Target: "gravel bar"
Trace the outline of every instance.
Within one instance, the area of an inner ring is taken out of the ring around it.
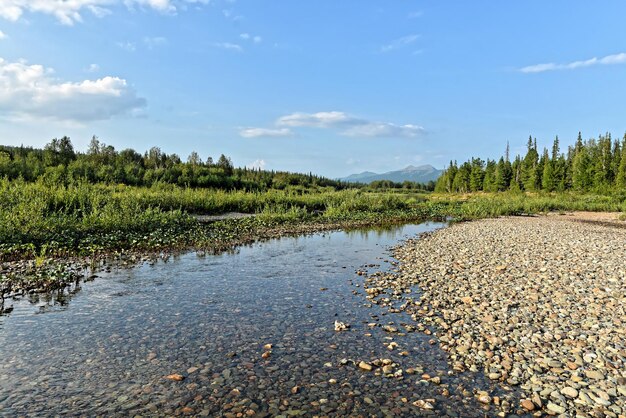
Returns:
[[[368,299],[395,310],[399,304],[420,326],[432,328],[440,345],[449,354],[449,361],[455,371],[483,371],[490,379],[521,388],[526,396],[519,404],[518,413],[524,412],[537,416],[544,414],[572,417],[626,417],[626,222],[618,220],[618,214],[577,213],[531,217],[509,217],[456,224],[409,241],[395,249],[394,255],[400,263],[394,273],[373,275],[365,282]]]

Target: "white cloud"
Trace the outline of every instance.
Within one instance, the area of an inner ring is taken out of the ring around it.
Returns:
[[[222,12],[225,18],[228,19],[235,21],[238,21],[243,19],[243,16],[235,14],[234,10],[230,9],[223,9]]]
[[[380,51],[384,53],[384,52],[388,52],[399,49],[414,43],[420,36],[416,34],[409,35],[399,38],[392,41],[388,44],[381,47]]]
[[[122,42],[117,42],[117,46],[125,50],[130,52],[134,52],[136,50],[136,46],[133,42],[127,41],[120,41]]]
[[[135,4],[146,7],[152,8],[159,11],[167,13],[172,13],[176,11],[176,7],[173,5],[171,0],[124,0],[124,3],[128,6],[126,7],[131,7]]]
[[[552,63],[546,63],[533,65],[524,67],[519,70],[524,73],[538,73],[547,71],[564,70],[569,70],[599,65],[605,65],[622,64],[626,63],[626,53],[619,53],[617,54],[610,55],[600,58],[594,57],[590,59],[562,64]]]
[[[143,40],[144,44],[150,49],[153,49],[160,46],[167,44],[167,39],[164,37],[159,36],[155,37],[144,37]]]
[[[343,112],[335,111],[329,111],[331,112],[305,113],[295,113],[288,115],[279,118],[276,124],[280,126],[303,127],[317,127],[321,128],[334,127],[358,122],[359,120],[352,117]]]
[[[218,48],[240,52],[244,51],[243,50],[243,49],[240,45],[232,43],[226,42],[221,42],[219,43],[214,43],[214,46]]]
[[[112,11],[108,9],[101,7],[93,5],[89,5],[90,6],[87,6],[88,10],[95,16],[99,18],[102,18],[112,14]]]
[[[249,127],[240,129],[239,133],[241,137],[247,138],[270,137],[290,137],[294,136],[293,132],[287,128],[281,128],[275,129],[261,128]]]
[[[342,135],[353,137],[369,137],[386,138],[394,137],[411,138],[416,137],[424,133],[424,129],[420,126],[408,124],[404,125],[398,125],[391,123],[377,122],[368,123],[354,126],[342,132]]]
[[[126,80],[116,77],[107,76],[94,80],[85,80],[77,82],[63,82],[52,77],[53,70],[45,68],[41,65],[30,65],[23,61],[17,62],[8,62],[0,58],[0,115],[10,119],[36,119],[83,122],[108,119],[118,115],[131,114],[146,106],[146,100],[137,96],[133,88],[129,86]]]
[[[90,64],[86,71],[91,73],[96,72],[100,70],[100,66],[97,64]]]
[[[0,30],[0,40],[6,39],[7,37],[7,35],[3,32]]]
[[[258,36],[252,36],[251,34],[247,33],[241,33],[240,36],[241,39],[245,41],[251,41],[256,44],[261,43],[262,41],[262,37],[257,35]]]
[[[247,168],[252,169],[264,170],[266,164],[265,160],[261,159],[258,159],[253,162],[247,165]]]
[[[208,0],[0,0],[0,17],[12,21],[16,21],[20,19],[25,12],[49,14],[57,18],[62,24],[69,25],[82,21],[82,17],[81,13],[83,9],[87,9],[97,17],[103,17],[112,13],[108,7],[113,7],[117,5],[122,4],[131,9],[135,6],[151,9],[164,13],[174,14],[177,9],[176,4],[183,5],[186,3],[195,4],[208,4]]]
[[[328,112],[306,113],[295,113],[281,117],[276,122],[276,126],[293,127],[306,127],[332,129],[338,129],[340,134],[344,136],[357,137],[374,137],[385,138],[389,137],[404,138],[411,138],[419,136],[425,133],[424,128],[420,126],[411,124],[400,125],[387,122],[372,121],[352,116],[344,112],[336,111],[330,111]]]

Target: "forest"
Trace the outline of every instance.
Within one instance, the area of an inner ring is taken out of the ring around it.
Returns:
[[[157,184],[169,184],[183,187],[207,189],[255,191],[294,189],[304,190],[329,187],[335,190],[340,190],[366,187],[371,190],[399,189],[433,191],[436,183],[421,184],[407,181],[400,183],[385,180],[372,182],[368,185],[344,182],[309,173],[305,174],[247,168],[236,168],[229,157],[221,154],[215,162],[211,156],[204,159],[194,150],[184,162],[178,154],[167,154],[158,147],[153,147],[142,154],[130,148],[118,151],[112,146],[101,142],[97,137],[93,136],[86,152],[82,153],[75,150],[69,137],[53,138],[42,150],[24,146],[16,147],[0,145],[0,177],[9,180],[21,179],[30,182],[42,181],[47,184],[64,185],[80,182],[152,187]]]
[[[507,143],[505,155],[497,161],[488,159],[472,158],[460,165],[451,161],[449,166],[438,180],[435,187],[436,192],[453,193],[519,191],[535,192],[539,191],[552,192],[574,191],[580,193],[588,192],[605,193],[626,189],[626,134],[621,141],[612,140],[610,133],[586,140],[579,133],[575,144],[568,147],[566,152],[561,152],[559,138],[555,138],[551,151],[546,148],[539,154],[536,139],[529,137],[525,156],[517,155],[511,163],[509,156],[509,147]]]
[[[158,147],[153,147],[142,154],[130,148],[118,152],[113,146],[104,144],[95,135],[91,140],[87,151],[82,153],[75,150],[70,139],[66,136],[59,139],[54,137],[42,150],[29,147],[0,146],[0,176],[10,180],[21,178],[28,182],[42,180],[49,183],[66,185],[73,182],[84,181],[89,183],[122,184],[132,186],[150,186],[160,183],[196,188],[210,188],[230,190],[263,191],[270,189],[283,189],[288,186],[345,188],[350,186],[337,181],[311,174],[300,174],[234,167],[231,159],[223,154],[215,161],[209,155],[205,160],[195,151],[190,154],[185,162],[176,154],[167,154]]]

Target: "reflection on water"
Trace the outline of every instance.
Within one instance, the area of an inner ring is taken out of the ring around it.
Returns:
[[[213,256],[185,255],[131,269],[114,271],[88,283],[52,293],[4,302],[13,311],[0,318],[0,415],[169,416],[183,414],[203,416],[344,415],[406,415],[427,413],[411,403],[419,399],[436,399],[434,416],[484,416],[472,397],[463,395],[463,390],[488,386],[481,375],[449,375],[444,353],[429,343],[429,337],[421,334],[391,335],[367,324],[409,323],[411,319],[399,314],[390,315],[367,303],[355,270],[366,264],[380,262],[388,246],[396,244],[399,239],[442,226],[431,223],[383,230],[335,232],[275,240],[240,248],[236,253]],[[389,358],[400,369],[415,369],[419,374],[390,378],[360,371],[355,363]],[[419,383],[420,373],[442,376],[442,386]],[[335,319],[352,325],[349,331],[337,333],[333,330]],[[178,382],[165,377],[177,373],[184,379]],[[391,339],[399,348],[388,350]]]

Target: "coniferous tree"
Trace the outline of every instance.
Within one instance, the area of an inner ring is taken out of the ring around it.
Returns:
[[[442,174],[436,182],[435,191],[443,193],[444,192],[451,193],[456,191],[453,186],[455,177],[458,170],[455,162],[450,161],[448,168]]]
[[[616,178],[616,184],[618,187],[623,189],[626,188],[626,134],[625,134],[622,142],[620,163],[618,167]]]
[[[572,179],[574,188],[579,191],[586,191],[590,189],[593,184],[592,169],[592,162],[588,150],[583,146],[575,154],[572,165]]]
[[[510,162],[501,157],[496,167],[495,178],[496,191],[504,191],[508,190],[511,182],[511,178],[512,174]]]
[[[593,172],[593,176],[594,184],[598,187],[608,186],[613,181],[612,164],[612,142],[610,134],[605,135],[607,136],[600,136],[597,142],[591,141],[588,145]]]
[[[530,136],[527,145],[527,153],[522,162],[521,171],[521,177],[523,188],[524,190],[533,191],[537,189],[537,183],[538,179],[537,170],[539,156],[538,155],[536,147],[536,138],[534,142]]]
[[[546,191],[553,192],[556,188],[556,182],[554,166],[555,166],[556,160],[549,158],[547,149],[544,149],[544,153],[542,158],[544,161],[542,177],[542,189]]]
[[[522,187],[522,162],[520,157],[518,154],[512,164],[512,179],[510,183],[510,190],[515,191],[519,191],[523,190]]]
[[[499,190],[496,184],[496,173],[497,165],[495,161],[488,159],[485,168],[482,190],[489,192],[495,192]]]
[[[484,163],[482,159],[478,158],[473,158],[471,163],[470,182],[470,191],[474,192],[482,190],[483,182],[485,173],[484,172]]]
[[[453,189],[457,192],[466,193],[470,191],[471,165],[468,161],[459,166],[458,170],[454,179],[453,185]]]
[[[617,182],[617,178],[621,161],[621,156],[622,148],[620,144],[619,140],[615,139],[614,141],[612,153],[612,158],[611,162],[612,168],[611,168],[613,175],[613,184],[615,185]]]

